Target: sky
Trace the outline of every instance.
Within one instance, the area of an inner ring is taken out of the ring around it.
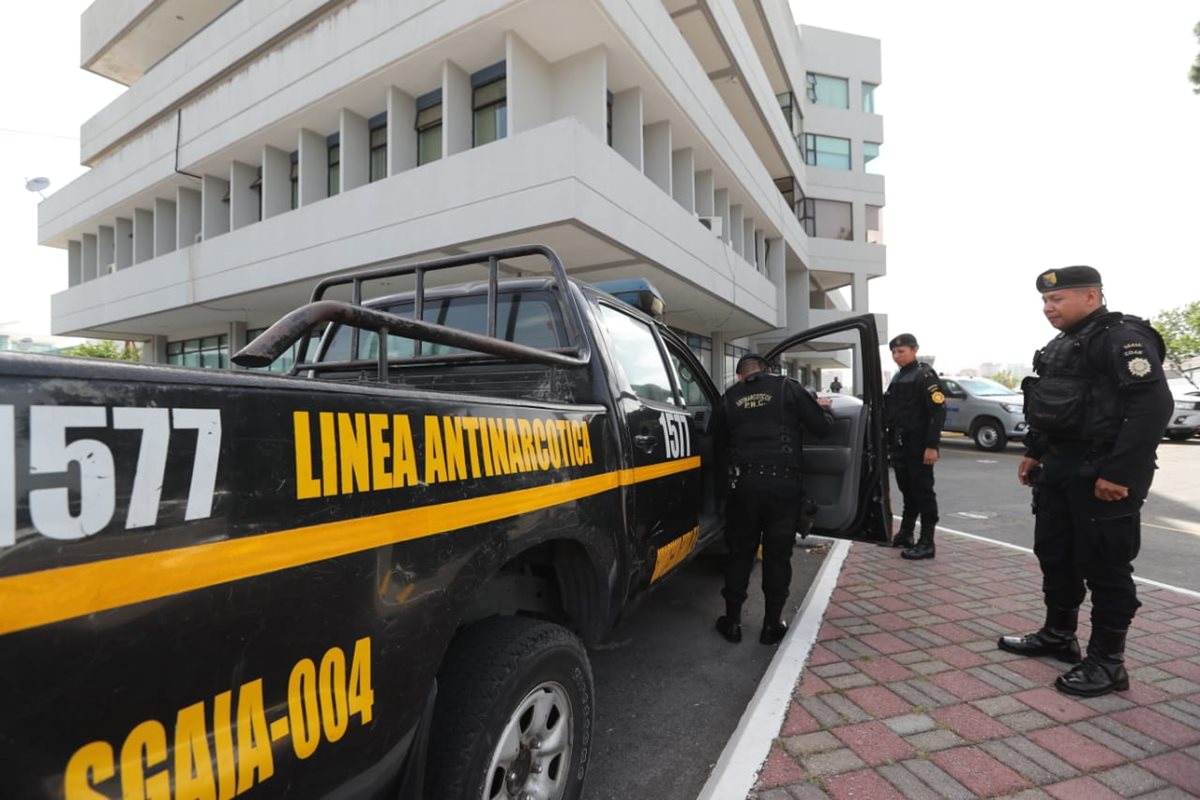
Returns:
[[[1143,3],[1014,0],[1004,5],[942,0],[790,0],[798,22],[876,37],[882,41],[883,82],[877,97],[886,130],[880,166],[886,177],[887,276],[869,282],[871,309],[888,315],[890,333],[913,332],[941,371],[978,367],[981,362],[1028,363],[1033,351],[1055,333],[1041,315],[1034,279],[1043,269],[1086,263],[1102,271],[1111,308],[1147,317],[1200,298],[1200,95],[1193,94],[1186,73],[1199,48],[1191,30],[1200,17],[1195,0],[1155,0]],[[80,125],[120,93],[121,86],[79,68],[79,17],[89,0],[25,4],[20,24],[0,27],[0,64],[8,77],[0,110],[0,266],[7,280],[0,294],[0,333],[49,334],[50,294],[66,287],[66,253],[36,245],[36,196],[23,188],[28,177],[48,176],[51,193],[84,171],[78,163]]]

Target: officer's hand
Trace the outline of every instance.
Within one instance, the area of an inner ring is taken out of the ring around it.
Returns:
[[[1030,457],[1023,457],[1018,466],[1018,479],[1020,484],[1026,486],[1033,486],[1029,476],[1030,472],[1039,464],[1039,461]]]
[[[1116,484],[1100,478],[1098,478],[1095,484],[1094,494],[1099,500],[1106,501],[1115,501],[1125,499],[1129,493],[1128,487]]]
[[[926,448],[924,451],[923,460],[923,464],[932,466],[938,461],[939,455],[938,449],[934,448]]]
[[[822,407],[827,409],[832,407],[833,403],[832,398],[822,397],[816,398],[818,405]]]

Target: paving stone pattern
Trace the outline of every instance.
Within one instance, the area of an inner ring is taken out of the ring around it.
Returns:
[[[905,562],[896,550],[857,543],[851,546],[808,662],[793,693],[791,706],[749,800],[988,798],[1200,798],[1200,600],[1180,592],[1138,586],[1142,607],[1130,632],[1126,657],[1133,685],[1129,691],[1091,699],[1074,698],[1055,691],[1053,681],[1066,667],[1050,659],[1027,659],[997,650],[994,639],[1002,633],[1028,633],[1041,625],[1043,613],[1038,566],[1034,555],[943,533],[934,561]],[[1081,642],[1087,643],[1089,605],[1081,611]]]

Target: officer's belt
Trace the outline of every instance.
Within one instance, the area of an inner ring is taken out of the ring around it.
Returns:
[[[737,465],[738,476],[776,477],[794,480],[799,479],[802,475],[800,468],[791,466],[762,464],[749,464],[743,463]]]

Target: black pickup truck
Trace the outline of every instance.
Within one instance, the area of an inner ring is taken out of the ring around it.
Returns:
[[[603,639],[640,597],[722,532],[706,419],[720,394],[688,347],[661,322],[593,287],[570,280],[552,250],[534,246],[375,269],[323,281],[308,304],[282,319],[233,359],[243,366],[264,366],[287,350],[299,351],[292,375],[195,369],[6,354],[0,364],[0,798],[229,798],[238,797],[576,798],[581,791],[593,737],[594,697],[586,647]],[[889,520],[879,411],[880,377],[874,322],[864,316],[794,337],[777,349],[826,350],[828,334],[860,336],[862,398],[836,397],[834,434],[806,446],[809,491],[818,502],[817,533],[880,540]],[[516,264],[529,277],[501,281],[501,267]],[[453,267],[469,281],[447,282]]]

